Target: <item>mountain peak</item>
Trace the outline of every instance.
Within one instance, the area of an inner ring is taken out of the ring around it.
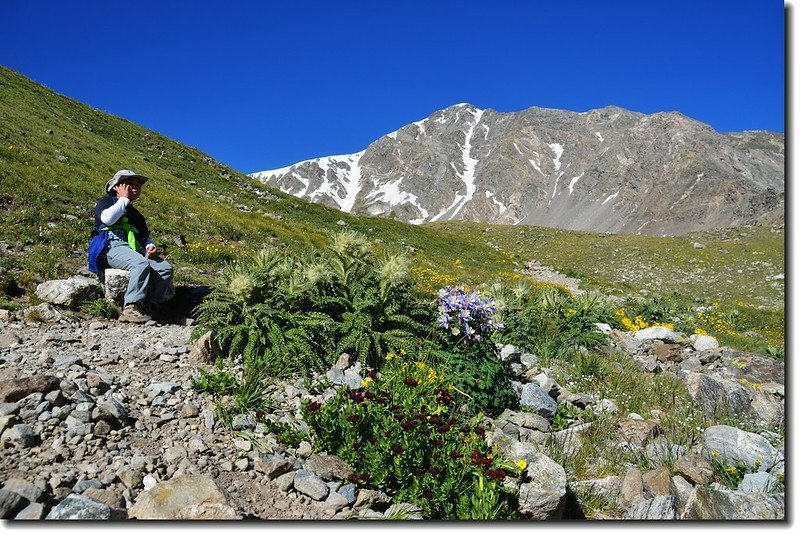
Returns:
[[[525,224],[607,232],[666,234],[783,220],[783,136],[777,144],[774,135],[754,133],[737,137],[717,133],[709,126],[674,111],[647,115],[612,105],[582,113],[533,106],[520,112],[496,113],[460,102],[383,136],[359,153],[306,161],[279,170],[265,171],[250,175],[289,193],[344,210],[400,218],[412,223],[465,220],[505,224]]]

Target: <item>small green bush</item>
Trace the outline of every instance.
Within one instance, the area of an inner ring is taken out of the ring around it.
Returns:
[[[498,339],[505,343],[511,343],[545,358],[564,358],[580,348],[592,348],[605,344],[606,336],[594,324],[610,322],[614,315],[613,308],[597,294],[591,293],[577,298],[565,290],[545,289],[532,289],[522,295],[509,300],[503,314],[506,328],[499,334]]]
[[[334,453],[349,463],[355,471],[352,481],[364,487],[382,490],[393,496],[395,502],[408,502],[418,505],[427,519],[479,519],[510,518],[516,515],[515,494],[502,483],[507,476],[516,476],[522,466],[509,463],[493,453],[486,444],[480,416],[469,419],[455,407],[453,390],[444,371],[421,360],[415,361],[402,355],[389,354],[381,374],[372,371],[359,389],[341,389],[333,399],[323,405],[315,401],[306,401],[302,407],[303,417],[313,432],[315,449]]]
[[[506,409],[516,409],[518,405],[518,398],[511,382],[511,373],[500,359],[495,344],[487,339],[476,343],[457,346],[449,351],[441,352],[442,365],[458,394],[459,401],[464,400],[462,405],[467,407],[472,415],[483,413],[493,417],[499,414]]]

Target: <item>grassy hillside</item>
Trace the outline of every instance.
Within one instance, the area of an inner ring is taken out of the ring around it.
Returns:
[[[387,219],[353,216],[298,199],[267,187],[193,149],[123,119],[114,117],[62,96],[0,66],[0,244],[6,244],[0,263],[0,290],[17,284],[30,294],[38,281],[73,275],[84,265],[87,239],[93,220],[92,210],[106,180],[118,169],[130,168],[151,177],[137,206],[147,215],[154,236],[178,268],[180,282],[213,283],[223,261],[268,244],[282,244],[291,249],[321,248],[328,232],[341,229],[340,221],[369,237],[380,248],[410,250],[420,285],[429,290],[447,283],[476,284],[499,276],[510,280],[518,276],[513,272],[533,259],[583,280],[583,285],[618,295],[648,293],[662,295],[678,307],[715,303],[727,322],[718,330],[726,342],[752,348],[783,345],[783,299],[784,234],[782,229],[740,229],[673,238],[605,235],[529,227],[505,227],[458,223],[413,226]],[[176,236],[184,235],[190,244],[180,248],[173,243]]]

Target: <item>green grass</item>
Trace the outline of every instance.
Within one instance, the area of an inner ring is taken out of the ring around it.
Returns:
[[[555,229],[456,222],[414,226],[390,219],[351,215],[298,199],[266,186],[196,150],[126,120],[99,111],[58,94],[4,67],[0,67],[0,243],[13,246],[0,259],[0,289],[17,284],[30,295],[39,281],[73,275],[83,266],[95,201],[103,194],[103,185],[119,168],[130,168],[151,177],[137,205],[148,218],[154,238],[177,267],[177,282],[213,284],[223,266],[217,254],[194,254],[173,244],[176,236],[184,235],[191,246],[223,247],[231,257],[269,245],[282,245],[297,252],[326,246],[328,232],[342,229],[338,221],[365,235],[380,249],[411,251],[420,286],[429,292],[447,283],[475,285],[498,278],[513,280],[530,259],[581,279],[584,287],[619,296],[647,292],[661,295],[678,306],[718,305],[718,312],[736,320],[730,331],[710,332],[727,345],[758,351],[784,346],[784,281],[770,278],[784,271],[784,229],[748,228],[664,238],[640,236],[596,234]]]

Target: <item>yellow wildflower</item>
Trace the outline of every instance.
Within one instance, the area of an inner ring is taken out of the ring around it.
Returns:
[[[519,470],[524,470],[527,466],[528,463],[527,462],[525,459],[521,459],[516,462],[516,465]]]

